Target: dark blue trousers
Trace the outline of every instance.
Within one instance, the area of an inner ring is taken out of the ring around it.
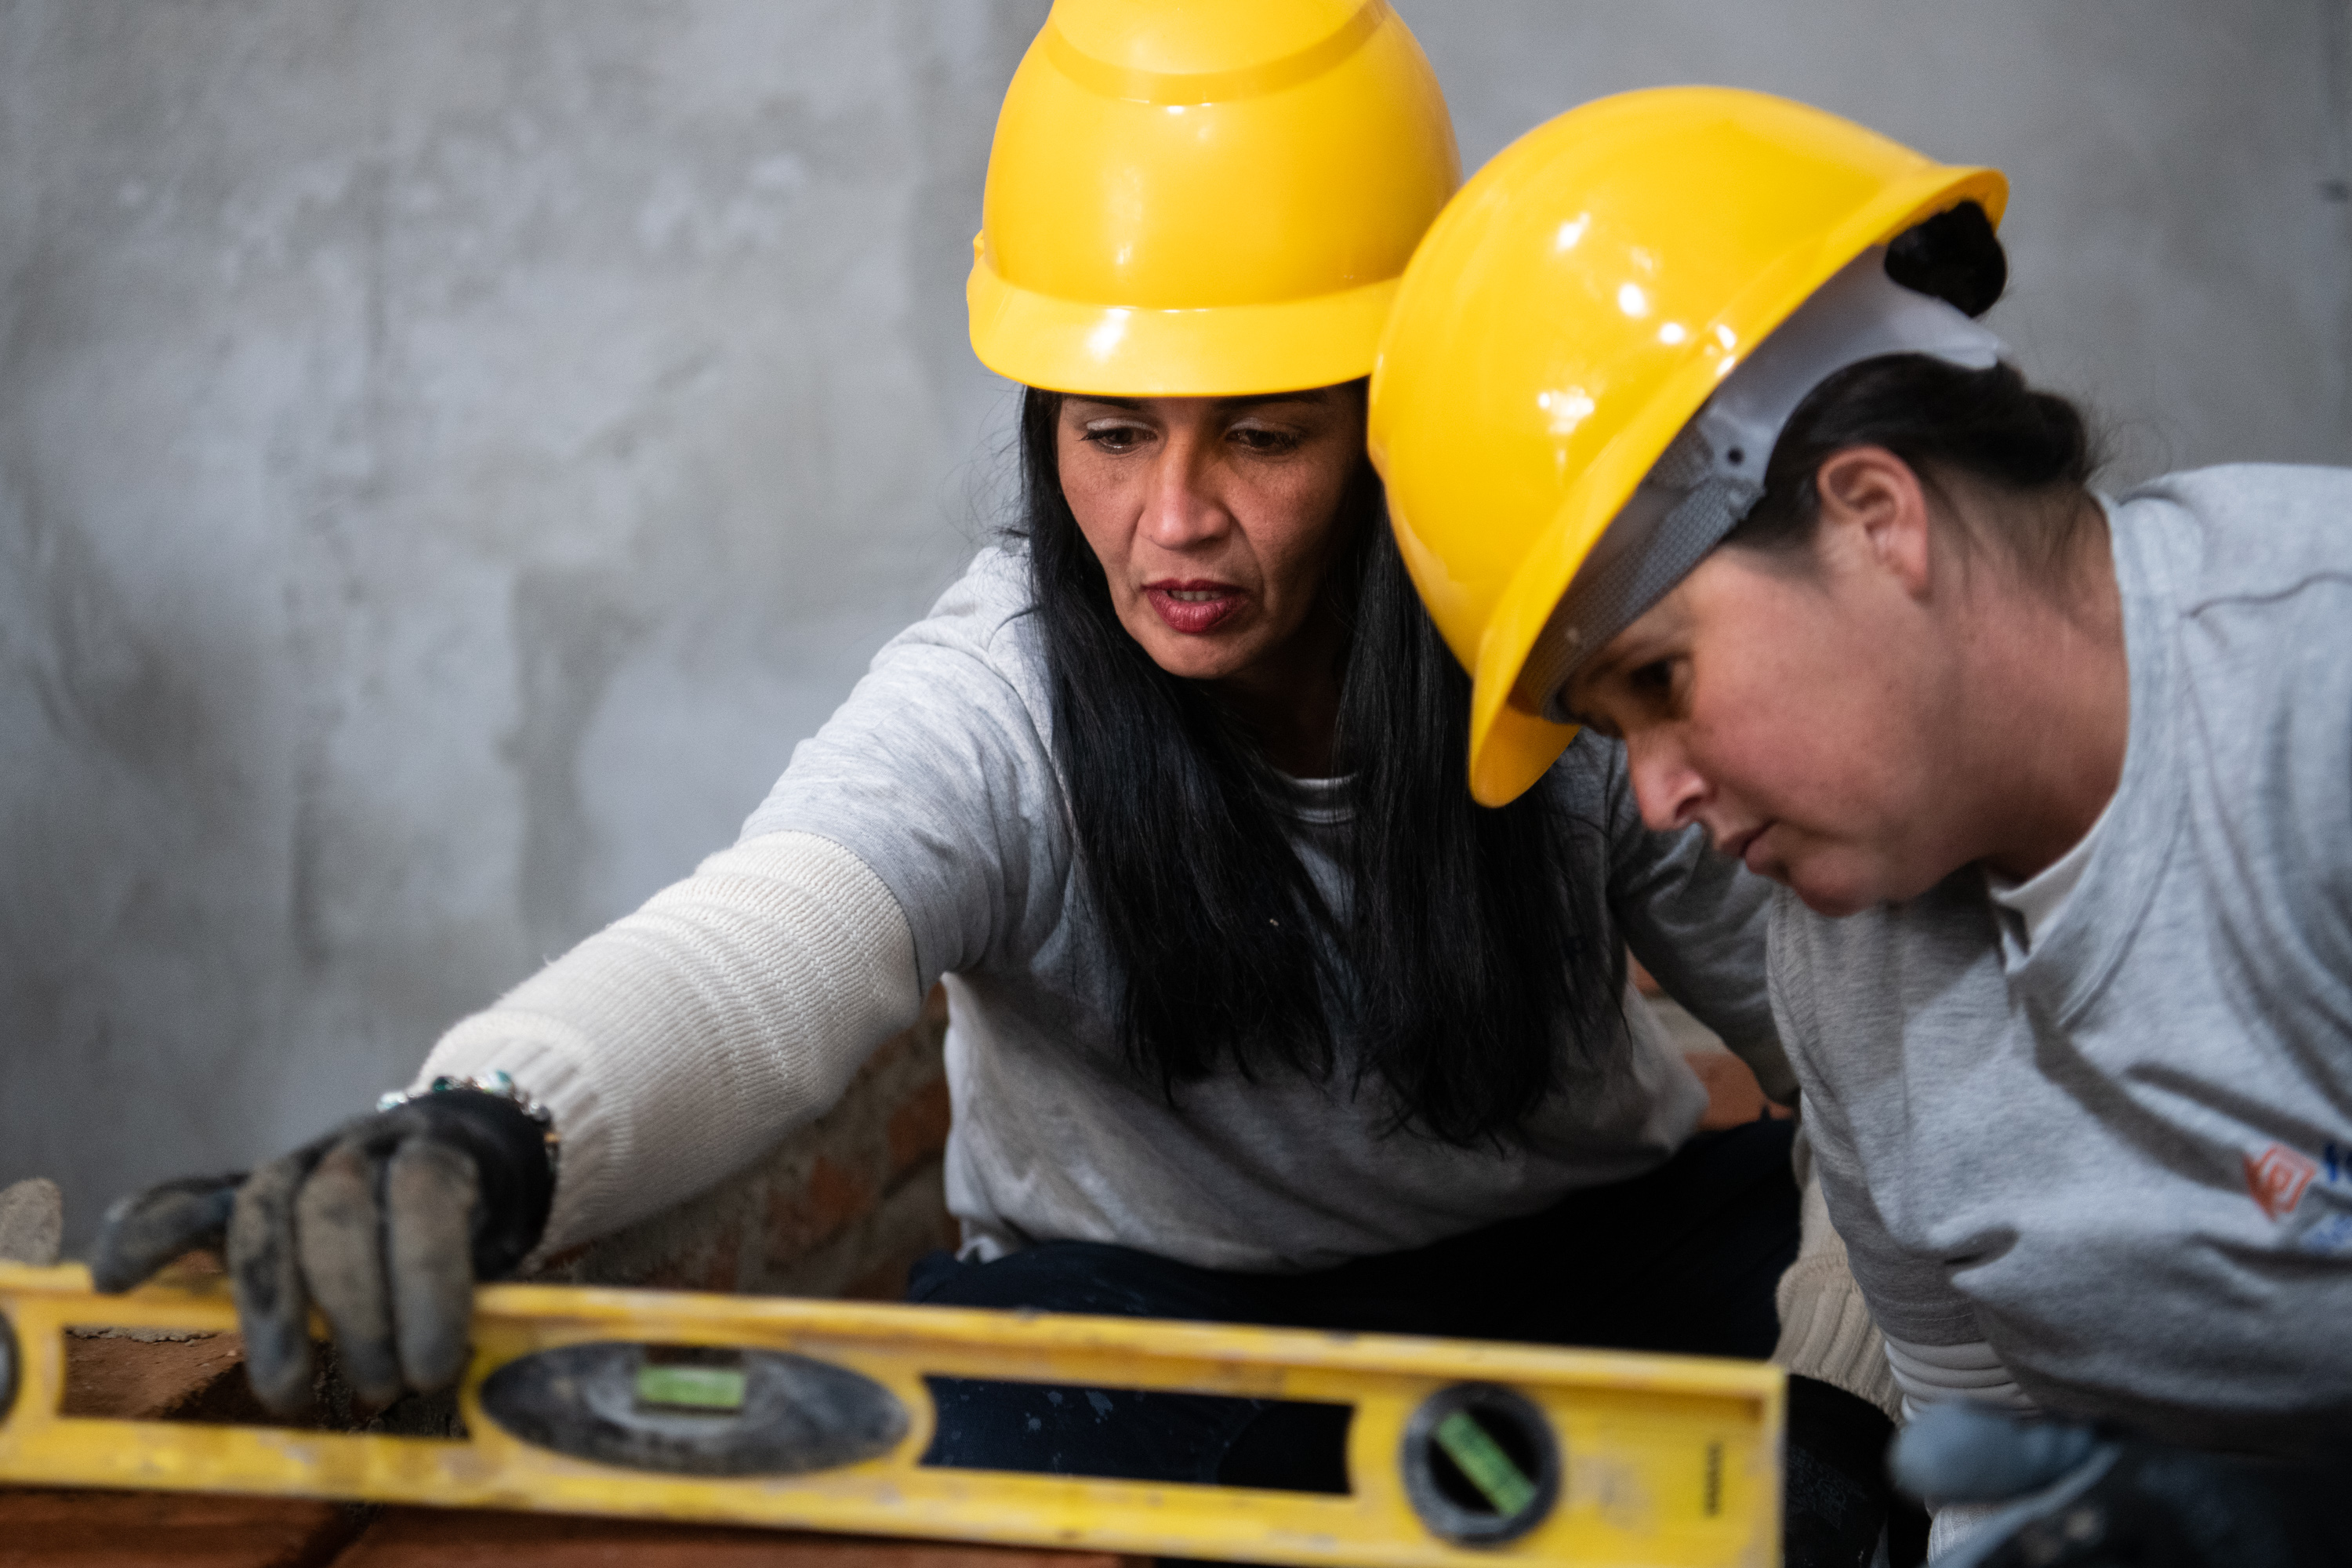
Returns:
[[[1777,1342],[1776,1281],[1797,1255],[1799,1199],[1790,1174],[1790,1123],[1756,1123],[1696,1138],[1664,1166],[1635,1180],[1572,1194],[1547,1210],[1420,1247],[1306,1274],[1269,1275],[1206,1270],[1130,1248],[1097,1243],[1053,1242],[983,1264],[935,1253],[917,1266],[908,1297],[913,1302],[1413,1334],[1759,1358]],[[1344,1491],[1345,1406],[935,1378],[940,1426],[925,1463],[962,1468]]]

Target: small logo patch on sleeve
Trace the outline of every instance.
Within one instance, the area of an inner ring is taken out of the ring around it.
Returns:
[[[2244,1171],[2248,1188],[2257,1205],[2275,1222],[2294,1210],[2318,1170],[2315,1162],[2282,1145],[2273,1142],[2258,1154],[2244,1155]]]

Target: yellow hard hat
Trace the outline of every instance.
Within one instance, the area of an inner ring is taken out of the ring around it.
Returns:
[[[1469,761],[1472,794],[1489,806],[1509,802],[1538,779],[1574,736],[1573,726],[1548,721],[1521,675],[1580,567],[1672,442],[1740,362],[1849,263],[1926,219],[1969,201],[1999,221],[2007,184],[1991,169],[1947,167],[1837,116],[1765,94],[1682,87],[1627,93],[1579,107],[1526,134],[1471,178],[1431,228],[1398,290],[1371,381],[1369,436],[1403,558],[1437,626],[1474,679]]]
[[[1012,80],[998,120],[967,293],[972,346],[990,370],[1039,388],[1122,395],[1232,395],[1325,385],[1367,375],[1397,281],[1421,235],[1459,182],[1459,158],[1441,90],[1416,39],[1381,0],[1058,0]]]

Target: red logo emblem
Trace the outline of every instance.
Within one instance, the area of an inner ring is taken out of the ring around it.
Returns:
[[[2273,1142],[2260,1154],[2244,1156],[2245,1179],[2253,1199],[2272,1219],[2277,1220],[2294,1210],[2318,1170],[2315,1163],[2294,1151]]]

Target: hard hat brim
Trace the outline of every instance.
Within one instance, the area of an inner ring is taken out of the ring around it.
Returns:
[[[1473,796],[1485,806],[1506,805],[1538,781],[1575,737],[1576,727],[1553,724],[1517,708],[1510,698],[1531,651],[1583,562],[1645,475],[1728,368],[1722,360],[1693,356],[1571,483],[1557,510],[1501,595],[1480,640],[1473,674],[1469,771]],[[2008,185],[2000,173],[1988,168],[1934,167],[1891,185],[1801,255],[1782,257],[1725,315],[1746,342],[1761,341],[1861,252],[1962,201],[1978,201],[1997,226],[2005,207]]]
[[[991,371],[1019,383],[1052,391],[1114,396],[1234,396],[1300,390],[1351,381],[1370,374],[1380,334],[1398,287],[1395,278],[1308,299],[1192,310],[1160,310],[1066,301],[1015,287],[1001,279],[983,258],[975,261],[967,286],[971,341],[976,354]]]

